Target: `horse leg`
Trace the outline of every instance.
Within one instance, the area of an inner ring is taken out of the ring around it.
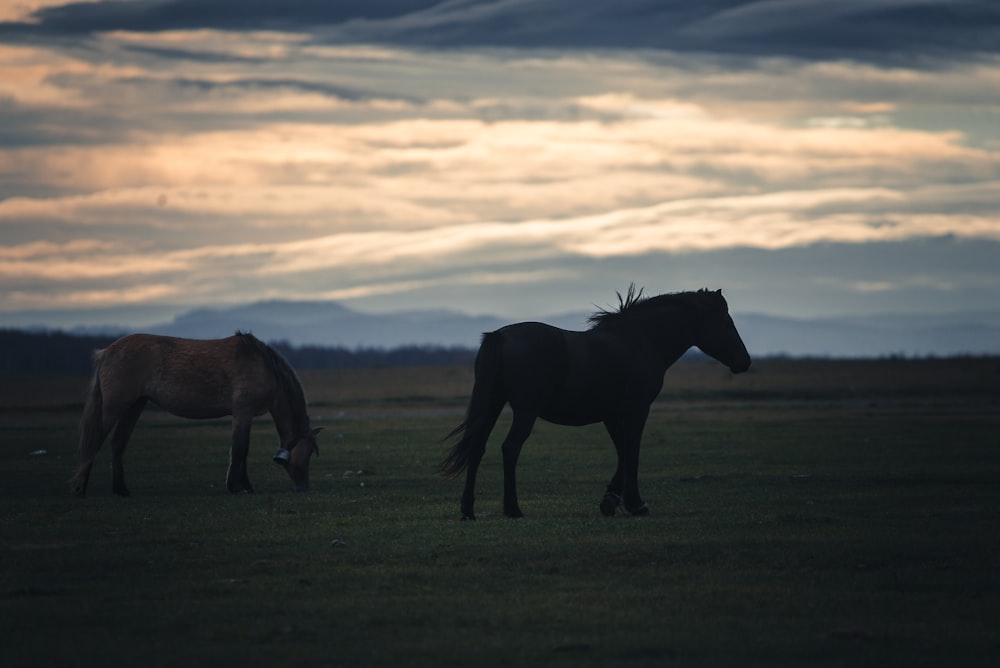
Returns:
[[[614,440],[619,454],[619,467],[611,484],[615,484],[620,479],[624,506],[627,512],[633,515],[649,515],[649,508],[641,499],[638,486],[638,469],[639,453],[642,434],[648,414],[648,408],[640,413],[626,416],[618,421],[610,428],[609,432]],[[602,500],[602,511],[605,504]]]
[[[91,469],[97,453],[116,422],[117,416],[108,417],[105,406],[99,373],[99,355],[94,362],[98,365],[95,369],[79,426],[79,439],[80,463],[76,472],[71,480],[71,488],[77,496],[85,496]]]
[[[613,420],[608,420],[604,423],[616,450],[617,464],[615,472],[608,484],[604,495],[600,503],[600,509],[603,516],[610,517],[614,516],[618,507],[622,504],[623,480],[623,452],[622,448],[623,434],[621,423]]]
[[[623,500],[626,511],[635,516],[644,516],[649,514],[649,508],[642,500],[639,493],[638,478],[638,468],[641,439],[648,413],[648,408],[639,415],[636,415],[626,422],[626,439],[623,445]]]
[[[475,428],[469,427],[460,444],[462,448],[468,452],[468,462],[466,468],[466,475],[461,502],[461,521],[472,521],[476,519],[474,511],[475,497],[475,488],[478,469],[485,452],[489,435],[502,408],[502,403],[499,408],[491,409],[490,417],[486,421],[484,426],[478,424]]]
[[[461,516],[462,521],[473,521],[476,519],[474,511],[476,478],[479,465],[484,454],[484,450],[472,452],[466,471],[466,476],[461,503]]]
[[[252,419],[234,416],[229,468],[227,474],[227,489],[232,493],[253,493],[253,488],[248,478],[246,462],[249,448],[249,441]]]
[[[504,482],[504,514],[508,517],[525,517],[517,505],[517,492],[514,480],[514,469],[517,465],[517,458],[535,423],[535,417],[526,419],[515,414],[514,421],[501,447],[503,454]],[[486,443],[484,439],[482,443],[470,448],[469,463],[465,471],[465,488],[462,492],[462,520],[475,520],[476,486],[476,475],[486,450]]]
[[[623,501],[626,511],[630,514],[636,516],[644,516],[649,514],[649,506],[641,499],[638,488],[638,475],[639,441],[637,440],[626,449],[624,460],[624,478]]]
[[[87,424],[87,417],[81,426],[80,447],[80,454],[81,460],[77,470],[71,481],[71,488],[76,495],[81,497],[85,496],[93,463],[100,448],[114,424],[106,428],[99,416],[92,424]]]
[[[123,465],[123,454],[136,424],[147,402],[146,398],[140,398],[123,412],[120,417],[111,440],[112,456],[113,492],[120,496],[129,497],[130,493],[125,484]]]
[[[519,507],[516,488],[516,466],[522,446],[532,431],[535,422],[536,416],[515,411],[512,425],[501,447],[503,459],[504,479],[504,512],[507,517],[514,518],[520,518],[524,516]]]
[[[468,453],[465,483],[461,503],[461,519],[471,521],[476,519],[474,514],[475,492],[475,487],[478,468],[485,453],[489,436],[506,402],[504,398],[494,399],[479,412],[469,411],[475,418],[468,421],[465,433],[460,443],[454,449]]]

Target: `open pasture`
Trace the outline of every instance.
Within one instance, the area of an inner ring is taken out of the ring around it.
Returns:
[[[523,521],[502,517],[499,443],[507,423],[502,416],[480,471],[477,523],[458,522],[461,480],[442,480],[433,472],[445,449],[439,441],[461,418],[472,380],[471,368],[412,368],[301,372],[315,426],[323,426],[309,493],[293,493],[286,474],[270,460],[277,440],[269,418],[255,422],[248,467],[258,494],[234,497],[225,491],[230,423],[183,421],[150,408],[140,421],[124,460],[132,498],[112,496],[108,444],[100,451],[86,499],[71,496],[68,481],[76,466],[76,430],[86,378],[3,377],[0,383],[0,665],[70,665],[423,666],[1000,665],[1000,359],[945,360],[812,361],[763,360],[737,378],[713,361],[684,360],[672,369],[645,432],[639,479],[652,516],[602,518],[597,507],[614,465],[614,451],[602,427],[566,428],[540,423],[524,448],[518,472]]]

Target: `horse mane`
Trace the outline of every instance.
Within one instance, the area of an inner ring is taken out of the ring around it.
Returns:
[[[616,291],[619,303],[617,309],[611,309],[601,308],[589,317],[588,321],[593,327],[617,320],[619,316],[628,311],[630,311],[640,303],[647,301],[649,298],[643,295],[644,288],[636,288],[635,283],[630,283],[625,296]]]
[[[281,387],[288,393],[289,407],[292,412],[294,422],[301,434],[309,433],[311,427],[309,418],[306,410],[306,398],[300,381],[294,370],[285,358],[270,346],[260,340],[251,333],[237,330],[236,335],[262,355],[274,373]]]
[[[616,291],[619,303],[617,309],[600,309],[589,317],[587,322],[591,324],[591,329],[623,322],[645,312],[650,308],[658,305],[662,306],[667,301],[674,301],[680,303],[687,301],[696,296],[713,292],[706,288],[694,291],[668,293],[654,296],[645,296],[643,287],[636,289],[635,283],[630,283],[625,296]]]

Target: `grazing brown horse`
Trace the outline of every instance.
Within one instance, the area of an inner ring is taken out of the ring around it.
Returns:
[[[296,489],[303,492],[308,486],[308,471],[311,454],[319,452],[315,437],[321,428],[311,429],[302,386],[286,359],[249,333],[237,332],[234,336],[217,340],[195,340],[144,334],[126,335],[94,354],[94,371],[80,426],[80,465],[70,484],[78,495],[84,496],[95,455],[111,431],[113,491],[120,496],[129,496],[123,473],[123,453],[139,417],[149,400],[176,416],[195,419],[215,418],[230,415],[234,419],[226,488],[232,493],[253,492],[246,467],[252,418],[270,412],[281,441],[274,460],[286,469]]]
[[[641,439],[651,403],[660,392],[667,369],[693,345],[729,367],[733,373],[745,372],[752,362],[730,315],[721,291],[682,292],[645,298],[631,286],[615,312],[602,311],[591,317],[592,328],[582,332],[569,331],[539,323],[517,323],[484,335],[475,363],[475,381],[465,420],[448,437],[460,436],[440,466],[441,472],[450,477],[467,473],[461,503],[462,520],[474,520],[475,480],[489,435],[506,403],[513,411],[512,425],[502,445],[504,481],[504,513],[511,518],[523,517],[516,493],[515,470],[520,451],[538,418],[560,425],[575,426],[603,422],[617,451],[618,465],[599,507],[604,515],[611,516],[621,504],[632,516],[649,514],[638,490],[638,462]]]

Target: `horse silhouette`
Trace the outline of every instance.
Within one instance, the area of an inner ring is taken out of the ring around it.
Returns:
[[[537,322],[518,323],[484,334],[475,362],[475,381],[465,419],[445,440],[460,436],[439,467],[442,474],[450,478],[467,473],[461,503],[462,520],[474,520],[475,481],[489,435],[505,405],[511,405],[513,422],[502,444],[504,482],[503,505],[506,517],[523,518],[517,497],[515,471],[520,451],[538,418],[560,425],[575,426],[603,422],[617,451],[617,467],[599,506],[604,515],[613,516],[620,504],[632,515],[646,515],[649,511],[638,490],[638,461],[641,439],[651,404],[660,392],[667,369],[693,345],[729,367],[734,374],[748,370],[752,361],[728,312],[728,305],[720,291],[703,290],[646,297],[632,285],[624,298],[619,294],[619,309],[599,311],[590,317],[591,327],[586,331],[569,331]]]

